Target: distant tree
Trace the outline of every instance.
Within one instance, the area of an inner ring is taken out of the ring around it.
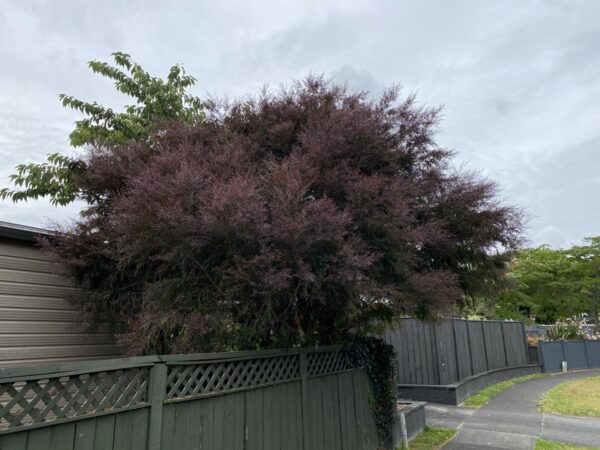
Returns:
[[[552,323],[561,318],[569,317],[585,310],[585,303],[582,297],[573,259],[563,250],[550,249],[547,245],[541,247],[517,251],[508,271],[509,287],[499,294],[499,300],[496,306],[496,311],[499,316],[505,318],[518,318],[520,314],[526,316],[534,315],[539,323]]]
[[[600,310],[600,236],[585,239],[583,245],[572,247],[568,252],[569,257],[573,259],[575,267],[574,271],[577,277],[581,292],[587,300],[589,314],[592,319],[595,326],[595,334],[600,333]]]
[[[89,66],[92,71],[113,80],[115,88],[120,92],[135,99],[136,103],[125,107],[125,112],[116,112],[95,102],[86,102],[64,94],[59,96],[63,106],[79,111],[88,117],[75,122],[75,128],[70,135],[71,146],[78,147],[86,145],[98,146],[124,144],[137,141],[146,142],[162,123],[169,120],[177,120],[188,124],[192,124],[202,119],[204,106],[202,100],[187,93],[186,89],[195,84],[196,78],[186,75],[182,66],[178,65],[172,66],[166,80],[151,76],[127,54],[117,52],[112,54],[116,66],[101,61],[90,61]],[[0,190],[0,199],[10,198],[18,202],[47,196],[53,205],[66,205],[79,198],[91,203],[102,201],[97,192],[85,185],[85,173],[87,166],[85,158],[69,157],[55,153],[48,155],[47,163],[18,164],[15,173],[9,177],[18,190],[4,188]]]
[[[534,314],[539,323],[551,323],[583,313],[589,313],[597,327],[600,295],[600,237],[586,238],[582,246],[574,246],[566,250],[552,249],[546,246],[518,251],[509,267],[508,278],[509,287],[500,293],[496,309],[497,316],[508,318],[516,318],[520,315]]]
[[[440,110],[416,106],[413,96],[401,101],[393,89],[374,102],[365,94],[352,94],[319,78],[312,78],[276,93],[265,91],[257,98],[228,105],[216,102],[206,106],[204,119],[187,126],[176,120],[147,139],[133,138],[125,145],[106,141],[88,146],[81,186],[104,201],[90,203],[80,220],[45,246],[87,292],[76,300],[92,318],[127,323],[122,339],[133,353],[267,347],[336,342],[349,330],[363,330],[372,319],[389,320],[396,312],[426,316],[449,310],[467,292],[476,292],[500,276],[508,258],[499,249],[513,249],[520,243],[520,212],[498,202],[494,185],[448,168],[451,154],[433,141]]]

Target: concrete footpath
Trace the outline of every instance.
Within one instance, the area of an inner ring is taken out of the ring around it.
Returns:
[[[473,449],[502,450],[522,450],[533,449],[536,439],[553,440],[585,446],[600,447],[600,418],[572,417],[538,412],[538,404],[543,394],[554,387],[564,382],[576,379],[600,375],[600,370],[589,370],[555,375],[551,377],[532,380],[512,386],[490,400],[487,405],[479,409],[432,404],[426,405],[427,422],[429,426],[459,429],[458,435],[443,447],[444,450],[469,450]]]

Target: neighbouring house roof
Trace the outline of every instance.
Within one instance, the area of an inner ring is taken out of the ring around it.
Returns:
[[[31,242],[35,242],[38,235],[51,235],[52,233],[50,230],[23,225],[0,221],[0,238],[7,238]]]

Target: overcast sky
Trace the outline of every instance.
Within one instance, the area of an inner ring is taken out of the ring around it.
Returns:
[[[479,0],[309,1],[102,1],[68,1],[0,0],[0,185],[6,186],[13,166],[22,162],[41,162],[49,152],[71,152],[66,139],[78,115],[59,106],[57,94],[64,93],[118,107],[129,102],[114,92],[110,82],[90,73],[85,63],[91,59],[108,59],[112,51],[126,51],[152,73],[163,76],[174,63],[183,63],[187,71],[199,79],[195,94],[236,97],[255,91],[265,84],[276,87],[313,72],[346,82],[350,88],[376,92],[392,84],[401,84],[406,94],[416,92],[421,103],[446,106],[437,142],[458,152],[456,163],[498,182],[505,200],[525,208],[531,217],[527,231],[531,245],[566,246],[600,231],[600,0],[483,1]],[[78,205],[57,209],[42,200],[26,203],[0,202],[0,220],[39,226],[76,217]]]

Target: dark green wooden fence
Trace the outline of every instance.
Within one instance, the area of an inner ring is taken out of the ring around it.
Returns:
[[[456,319],[447,319],[436,322],[428,322],[407,318],[400,319],[396,326],[387,330],[383,336],[386,341],[394,346],[399,362],[398,380],[400,384],[443,385],[459,382],[471,376],[497,369],[520,367],[528,364],[525,332],[523,323],[514,321],[479,321]]]
[[[338,347],[212,354],[158,356],[63,364],[30,368],[0,369],[0,450],[147,450],[236,449],[257,450],[283,449],[300,450],[376,450],[379,445],[373,414],[369,402],[369,385],[364,370],[352,367]]]

